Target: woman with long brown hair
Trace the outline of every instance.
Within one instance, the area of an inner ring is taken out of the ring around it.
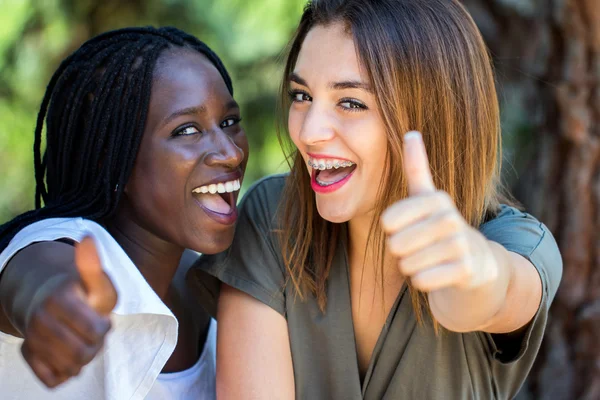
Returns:
[[[533,217],[503,203],[499,189],[501,141],[498,104],[490,58],[474,22],[458,0],[315,0],[307,6],[288,54],[282,90],[291,143],[289,175],[269,177],[256,184],[243,200],[233,246],[223,255],[205,258],[201,266],[225,283],[220,295],[217,388],[219,398],[378,399],[484,399],[513,397],[523,383],[540,348],[549,308],[561,277],[562,265],[557,246],[548,229]]]

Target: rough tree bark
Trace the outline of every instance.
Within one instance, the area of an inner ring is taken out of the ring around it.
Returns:
[[[563,280],[551,311],[551,318],[543,348],[526,386],[518,397],[524,399],[600,399],[600,0],[463,0],[477,22],[494,56],[504,113],[503,126],[506,143],[519,179],[513,180],[513,192],[529,211],[547,224],[557,239],[563,255],[564,267]]]

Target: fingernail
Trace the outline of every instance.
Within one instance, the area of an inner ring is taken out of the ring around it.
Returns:
[[[416,131],[409,131],[404,135],[404,139],[405,141],[412,140],[421,140],[422,138],[422,136],[420,132]]]

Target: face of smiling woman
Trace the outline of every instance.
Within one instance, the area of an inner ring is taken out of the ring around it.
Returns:
[[[290,93],[293,102],[290,109],[288,122],[290,135],[305,161],[311,178],[319,215],[330,222],[339,223],[370,215],[375,206],[378,188],[384,171],[387,140],[384,124],[377,109],[376,99],[369,86],[369,82],[360,67],[352,37],[346,30],[344,24],[333,24],[325,26],[316,26],[306,36],[290,81]]]
[[[218,70],[200,53],[184,49],[166,51],[160,57],[156,68],[145,131],[132,174],[125,190],[127,207],[136,224],[166,241],[207,254],[223,251],[231,244],[237,214],[236,203],[248,156],[248,142],[240,123],[241,119],[239,107],[230,94]]]

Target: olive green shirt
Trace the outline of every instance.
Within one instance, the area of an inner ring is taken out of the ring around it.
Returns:
[[[216,256],[204,256],[195,268],[201,270],[196,276],[196,284],[203,284],[202,274],[207,272],[227,284],[247,293],[272,308],[286,318],[289,332],[297,399],[317,400],[392,399],[508,399],[514,397],[526,378],[540,347],[551,303],[562,275],[562,263],[557,244],[546,227],[534,218],[513,208],[504,206],[496,218],[482,225],[479,230],[489,239],[530,260],[540,274],[543,286],[543,297],[536,316],[523,332],[509,336],[497,336],[482,332],[456,333],[444,330],[438,336],[434,333],[431,323],[417,324],[408,291],[405,286],[398,295],[376,345],[364,381],[360,381],[352,317],[346,241],[339,243],[328,281],[326,311],[321,312],[314,297],[302,301],[296,297],[292,285],[286,283],[286,273],[275,231],[280,223],[275,214],[280,201],[285,175],[268,177],[258,182],[250,189],[241,203],[239,219],[233,244],[229,250]]]

